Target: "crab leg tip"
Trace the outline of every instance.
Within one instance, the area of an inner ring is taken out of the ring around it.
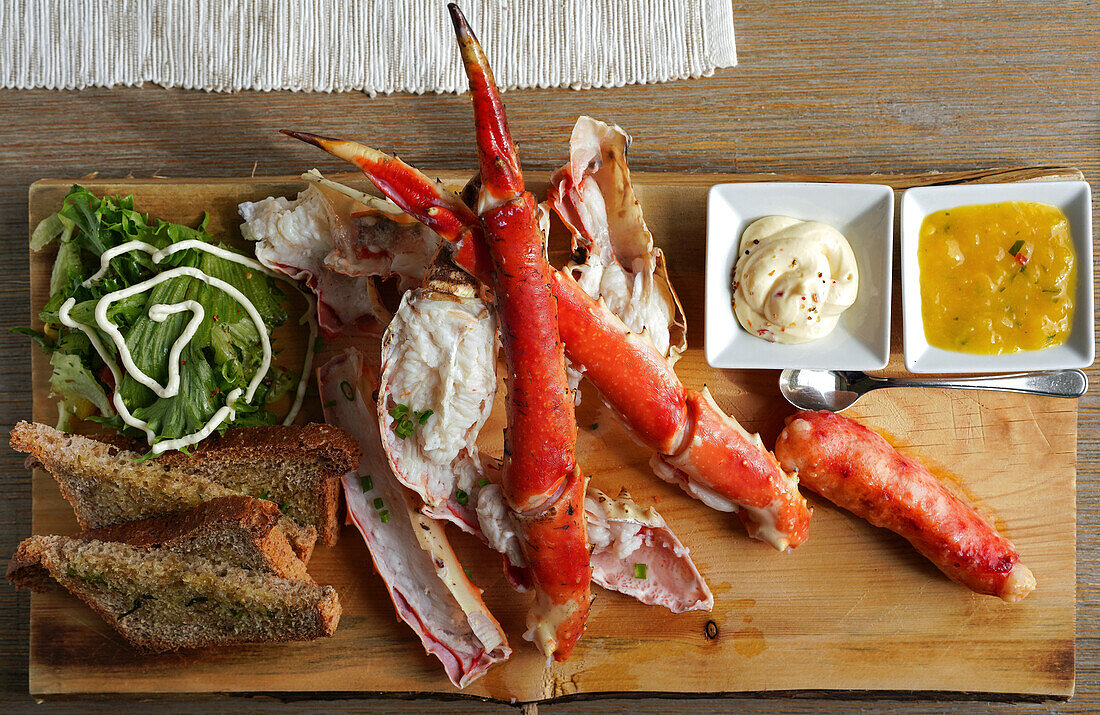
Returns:
[[[316,146],[324,148],[324,144],[323,142],[326,138],[309,133],[286,129],[283,129],[279,132],[285,135]]]

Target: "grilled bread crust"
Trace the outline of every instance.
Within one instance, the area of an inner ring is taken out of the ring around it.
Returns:
[[[358,467],[359,451],[354,439],[340,428],[328,425],[252,427],[229,429],[224,436],[208,438],[195,447],[190,456],[175,452],[145,461],[137,461],[142,455],[119,440],[65,434],[43,424],[19,422],[11,432],[11,447],[29,454],[28,466],[41,466],[55,477],[63,494],[70,502],[83,529],[93,529],[182,511],[214,498],[239,494],[270,499],[284,514],[279,523],[300,558],[307,561],[317,536],[326,545],[334,544],[339,534],[339,483],[341,475]]]

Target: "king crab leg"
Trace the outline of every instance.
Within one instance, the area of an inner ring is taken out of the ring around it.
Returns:
[[[589,615],[591,576],[583,506],[586,482],[575,459],[576,427],[572,398],[566,382],[564,355],[558,332],[557,309],[552,296],[544,236],[539,228],[534,197],[526,190],[491,68],[457,4],[448,5],[473,97],[481,182],[478,197],[478,211],[488,255],[507,372],[507,424],[501,485],[505,501],[518,527],[521,549],[532,576],[538,602],[528,617],[529,635],[546,655],[566,660],[583,631]]]
[[[570,362],[583,369],[584,375],[636,438],[657,453],[653,461],[657,475],[682,487],[687,493],[720,510],[737,512],[750,534],[781,550],[798,546],[807,538],[810,512],[794,478],[787,475],[763,445],[723,411],[707,393],[685,389],[666,358],[645,335],[635,333],[600,300],[592,298],[567,271],[553,271],[549,285],[557,304],[557,330]],[[485,229],[457,195],[394,157],[353,142],[298,132],[284,132],[358,166],[377,188],[401,208],[454,244],[452,261],[485,284],[493,285]],[[506,164],[499,173],[503,180],[514,178]],[[490,168],[495,170],[495,160],[488,155]]]

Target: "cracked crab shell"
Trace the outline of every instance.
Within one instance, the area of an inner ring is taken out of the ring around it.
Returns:
[[[567,268],[592,298],[602,298],[610,309],[623,320],[632,332],[644,332],[659,350],[674,364],[686,347],[686,317],[669,279],[664,254],[655,246],[630,179],[626,156],[631,139],[623,129],[582,115],[577,121],[571,134],[569,162],[553,174],[547,200],[572,233],[574,253],[585,256],[584,264],[571,263]]]
[[[406,293],[382,340],[382,374],[378,398],[378,417],[385,450],[395,476],[424,501],[424,512],[434,518],[449,520],[471,534],[477,529],[476,495],[484,474],[475,439],[490,414],[496,391],[496,320],[490,307],[478,297],[478,288],[465,273],[437,261],[430,268],[422,286]]]

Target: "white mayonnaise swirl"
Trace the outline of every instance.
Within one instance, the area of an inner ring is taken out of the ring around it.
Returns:
[[[855,302],[858,290],[858,274],[855,256],[847,240],[839,231],[823,223],[780,216],[769,216],[753,221],[742,234],[734,276],[734,311],[741,325],[749,332],[768,341],[787,344],[804,343],[824,337],[835,328],[842,313]]]
[[[154,454],[195,444],[210,435],[225,419],[235,419],[234,403],[243,393],[247,402],[251,401],[257,388],[270,369],[272,352],[267,329],[253,303],[237,288],[196,268],[184,266],[171,269],[142,282],[105,295],[97,302],[94,315],[97,326],[111,338],[117,349],[125,372],[163,399],[173,397],[179,394],[181,351],[194,337],[204,317],[204,308],[197,301],[187,300],[171,304],[158,303],[148,306],[148,317],[161,323],[172,314],[191,311],[192,317],[171,348],[168,357],[168,381],[163,387],[137,366],[121,332],[109,319],[107,313],[111,303],[143,292],[171,278],[186,276],[202,281],[225,292],[242,306],[255,325],[261,341],[262,361],[249,383],[247,391],[237,388],[226,394],[226,404],[217,410],[200,430],[188,435],[152,444],[156,436],[145,421],[133,416],[116,388],[112,402],[124,422],[145,432]],[[294,282],[249,258],[195,239],[173,243],[162,250],[142,241],[130,241],[108,249],[101,256],[101,268],[82,284],[87,288],[105,275],[113,258],[133,250],[145,251],[156,264],[180,250],[195,249],[204,251],[297,286]],[[316,307],[312,296],[299,289],[310,306],[300,322],[309,324],[310,336],[294,401],[283,423],[290,424],[300,409],[305,393],[317,336]],[[72,319],[70,312],[76,303],[75,298],[69,298],[59,309],[59,318],[62,324],[85,333],[101,358],[111,371],[116,386],[121,384],[122,374],[94,330]]]

